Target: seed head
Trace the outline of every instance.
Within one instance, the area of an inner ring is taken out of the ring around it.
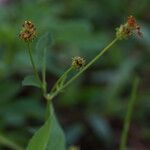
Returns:
[[[129,16],[127,19],[127,22],[119,27],[119,28],[116,29],[116,35],[118,39],[122,40],[123,39],[127,39],[128,38],[135,33],[139,36],[142,37],[142,34],[140,30],[140,26],[137,22],[135,18],[133,16]]]
[[[20,39],[26,42],[32,41],[36,36],[36,29],[34,25],[31,21],[25,21],[23,25],[22,26],[22,30],[21,30],[19,35]]]
[[[85,59],[81,57],[77,56],[73,58],[72,59],[72,66],[77,69],[82,68],[85,64]]]

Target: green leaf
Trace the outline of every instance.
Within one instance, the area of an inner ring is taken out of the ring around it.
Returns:
[[[46,62],[46,58],[47,60],[46,55],[47,57],[46,53],[48,49],[49,50],[51,48],[52,42],[52,38],[50,33],[47,33],[43,35],[39,40],[36,45],[36,54],[35,52],[36,58],[36,62],[39,68],[42,69],[43,69],[43,65],[45,67],[44,65],[47,65],[45,64]]]
[[[45,123],[34,135],[30,141],[28,146],[27,149],[28,150],[66,150],[65,145],[65,139],[64,134],[55,116],[52,106],[51,107],[50,111],[51,113],[48,119]]]
[[[48,49],[50,49],[52,42],[51,34],[49,33],[44,34],[42,37],[41,37],[37,43],[36,48],[36,58],[37,66],[40,67],[38,68],[42,70],[42,76],[44,83],[45,81],[46,75],[45,71],[46,73],[46,66],[47,54],[46,54]]]
[[[36,76],[31,75],[26,77],[25,77],[23,81],[22,80],[22,85],[25,86],[34,86],[40,88],[41,87],[39,82],[38,81],[35,77]]]
[[[52,47],[53,42],[52,37],[50,33],[47,33],[45,34],[41,37],[37,43],[36,48],[35,54],[36,58],[35,56],[36,65],[38,68],[38,69],[42,71],[42,76],[44,80],[45,76],[45,70],[46,70],[56,75],[59,75],[63,73],[64,72],[64,68],[62,68],[62,64],[61,60],[60,55],[62,56],[62,51],[60,52],[53,50]]]

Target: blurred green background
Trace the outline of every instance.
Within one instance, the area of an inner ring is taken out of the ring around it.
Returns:
[[[26,44],[19,40],[18,35],[24,20],[32,20],[37,27],[38,37],[33,43],[33,49],[39,37],[46,33],[50,32],[53,39],[52,46],[48,49],[49,55],[47,70],[47,80],[50,89],[57,79],[70,64],[72,56],[82,56],[86,58],[87,62],[93,57],[115,37],[115,28],[126,21],[127,15],[134,15],[141,25],[143,38],[134,37],[130,39],[119,42],[112,47],[110,51],[105,54],[96,64],[87,71],[75,82],[61,94],[54,99],[55,110],[61,124],[65,132],[68,146],[77,145],[82,150],[117,150],[119,145],[121,132],[123,124],[123,120],[127,109],[127,104],[131,91],[133,79],[137,74],[140,78],[140,83],[137,102],[132,119],[131,127],[129,132],[128,145],[129,149],[142,150],[150,150],[150,144],[149,142],[150,138],[150,73],[150,1],[148,0],[69,0],[0,0],[0,150],[5,150],[10,149],[3,145],[3,136],[17,143],[25,148],[29,140],[33,134],[43,123],[44,117],[45,103],[39,90],[32,87],[22,87],[21,82],[26,75],[32,74],[32,69],[26,51]]]

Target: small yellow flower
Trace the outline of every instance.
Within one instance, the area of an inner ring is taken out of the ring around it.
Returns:
[[[20,39],[26,42],[32,41],[36,36],[36,29],[34,25],[31,21],[25,21],[23,25],[22,24],[22,29],[19,35]]]
[[[85,59],[81,57],[77,56],[73,58],[72,59],[72,66],[77,69],[82,68],[85,64]]]
[[[136,20],[133,16],[129,16],[126,23],[122,25],[118,28],[117,27],[116,34],[117,38],[120,39],[120,40],[129,38],[132,34],[136,33],[137,35],[141,37],[142,35],[141,31],[140,30],[140,26],[136,21]]]

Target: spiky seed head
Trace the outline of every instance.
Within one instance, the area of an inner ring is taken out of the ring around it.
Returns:
[[[121,25],[120,26],[120,27],[116,29],[116,37],[121,40],[124,39],[125,39],[129,38],[132,34],[136,33],[137,35],[141,37],[142,35],[141,31],[140,30],[140,26],[137,22],[135,18],[133,16],[129,16],[127,19],[127,22],[125,24]]]
[[[81,57],[77,56],[75,57],[73,57],[72,60],[72,66],[77,69],[82,68],[85,64],[85,59]]]
[[[23,25],[22,26],[22,30],[21,30],[19,35],[20,39],[26,42],[32,41],[36,36],[36,29],[34,25],[31,21],[25,21]]]

